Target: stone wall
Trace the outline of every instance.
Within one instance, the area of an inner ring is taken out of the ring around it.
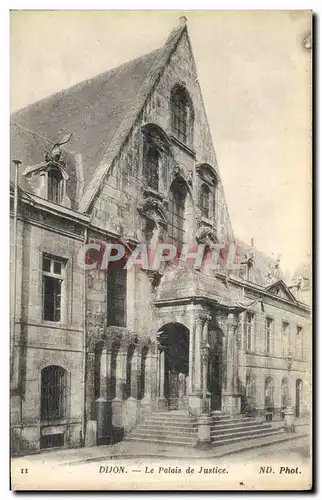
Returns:
[[[83,369],[84,273],[77,263],[77,254],[82,242],[78,235],[65,235],[62,227],[59,235],[60,223],[57,218],[55,232],[51,228],[28,222],[18,223],[16,313],[15,338],[14,347],[15,391],[11,401],[11,417],[13,452],[22,453],[39,449],[41,432],[64,432],[65,446],[80,445],[82,436],[83,395],[82,377]],[[50,429],[44,422],[40,422],[40,400],[41,370],[48,365],[58,365],[66,370],[66,411],[64,420],[57,422]],[[43,252],[66,260],[65,274],[62,298],[62,320],[58,323],[43,320],[42,311],[42,256]]]

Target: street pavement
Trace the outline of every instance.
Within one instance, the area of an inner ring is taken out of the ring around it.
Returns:
[[[26,461],[43,463],[62,466],[94,462],[109,459],[125,458],[130,459],[139,457],[185,459],[189,456],[190,459],[207,458],[223,458],[224,462],[238,459],[247,461],[259,457],[269,456],[270,459],[275,457],[281,460],[283,456],[290,458],[290,453],[294,459],[299,456],[303,461],[309,457],[310,443],[309,438],[310,428],[308,425],[299,427],[296,433],[289,434],[283,433],[277,436],[264,437],[224,446],[214,447],[209,450],[199,450],[195,448],[174,446],[154,443],[140,443],[132,441],[125,441],[112,445],[107,445],[96,447],[59,450],[48,451],[22,457],[12,458],[12,466],[18,466]]]

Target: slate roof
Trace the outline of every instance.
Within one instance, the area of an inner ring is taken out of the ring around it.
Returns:
[[[185,22],[172,31],[163,47],[106,72],[61,91],[12,114],[11,119],[13,123],[11,135],[11,145],[12,159],[21,153],[21,149],[28,148],[28,154],[23,159],[24,163],[23,167],[36,164],[43,160],[44,148],[39,136],[45,141],[54,143],[61,139],[64,134],[74,133],[67,148],[82,154],[84,173],[84,198],[79,206],[79,211],[86,211],[99,187],[105,174],[131,129],[146,100],[163,71],[168,59],[185,29]],[[32,145],[28,144],[27,138],[17,147],[22,132],[18,126],[31,132],[29,139],[36,143]]]
[[[39,101],[12,114],[11,119],[14,124],[12,134],[12,147],[19,143],[23,134],[23,140],[18,151],[13,148],[15,155],[20,154],[27,148],[27,158],[24,158],[24,166],[35,164],[43,160],[44,147],[48,150],[48,143],[57,141],[65,134],[73,132],[73,136],[67,147],[82,154],[84,169],[85,185],[90,180],[109,144],[115,135],[129,108],[135,99],[147,75],[160,50],[156,50],[95,77],[84,81]],[[47,138],[42,140],[37,136],[24,133],[18,129],[18,125]],[[32,139],[33,145],[30,144],[28,139]]]

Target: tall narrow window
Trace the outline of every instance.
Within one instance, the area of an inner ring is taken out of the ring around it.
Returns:
[[[172,127],[172,131],[177,138],[183,143],[188,144],[192,142],[193,116],[193,110],[186,90],[182,87],[178,87],[172,92],[171,99]]]
[[[59,258],[47,255],[43,255],[42,263],[43,285],[43,320],[57,322],[61,321],[62,295],[62,287],[64,279],[65,269],[66,263]]]
[[[247,313],[246,316],[246,350],[248,350],[248,351],[252,349],[253,341],[253,336],[254,318],[254,314],[252,313]]]
[[[66,394],[66,372],[63,368],[53,365],[44,368],[41,372],[41,420],[60,420],[65,418],[65,414],[66,406],[65,402]]]
[[[266,354],[270,354],[271,352],[272,335],[272,331],[273,319],[268,317],[266,318],[265,333],[265,350]]]
[[[108,316],[107,314],[108,325],[125,327],[127,321],[126,314],[127,300],[126,302],[127,286],[127,273],[126,269],[119,268],[115,266],[108,267],[107,280],[107,304]]]
[[[284,356],[288,354],[289,352],[289,323],[287,322],[282,322],[282,355]]]
[[[296,357],[300,359],[302,359],[303,355],[303,329],[301,326],[297,326],[296,333]]]
[[[146,151],[144,157],[144,163],[143,174],[148,186],[149,187],[157,191],[159,187],[159,162],[160,158],[159,153],[155,145],[149,143],[146,147]]]
[[[186,196],[187,194],[187,189],[185,183],[179,180],[173,182],[170,190],[168,208],[168,235],[171,243],[177,244],[175,243],[183,244],[184,240],[185,207]]]
[[[209,187],[205,184],[203,184],[201,188],[200,199],[200,204],[201,212],[202,216],[208,219],[210,218],[210,191]]]
[[[55,168],[53,168],[48,171],[48,198],[49,200],[59,204],[62,200],[63,190],[63,177],[59,169]]]

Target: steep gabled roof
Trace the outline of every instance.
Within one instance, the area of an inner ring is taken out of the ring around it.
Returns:
[[[132,105],[151,67],[159,54],[159,49],[95,77],[84,81],[69,88],[61,91],[12,114],[11,119],[16,125],[12,131],[12,139],[15,143],[18,132],[16,127],[20,125],[52,143],[56,142],[65,134],[73,132],[73,136],[68,145],[73,151],[81,153],[83,158],[85,185],[89,182],[102,158],[102,157]],[[35,164],[43,159],[44,152],[43,145],[39,144],[39,151],[34,150],[28,159],[30,165]],[[24,141],[24,146],[30,150],[35,148]],[[35,140],[35,135],[29,139]]]
[[[98,191],[107,172],[111,166],[121,147],[131,131],[134,124],[165,68],[182,35],[186,29],[186,25],[184,21],[170,33],[167,40],[162,49],[156,51],[156,55],[153,64],[145,78],[133,101],[131,106],[129,106],[121,124],[108,146],[94,175],[90,182],[87,186],[82,200],[80,206],[81,211],[87,211],[95,195]]]

